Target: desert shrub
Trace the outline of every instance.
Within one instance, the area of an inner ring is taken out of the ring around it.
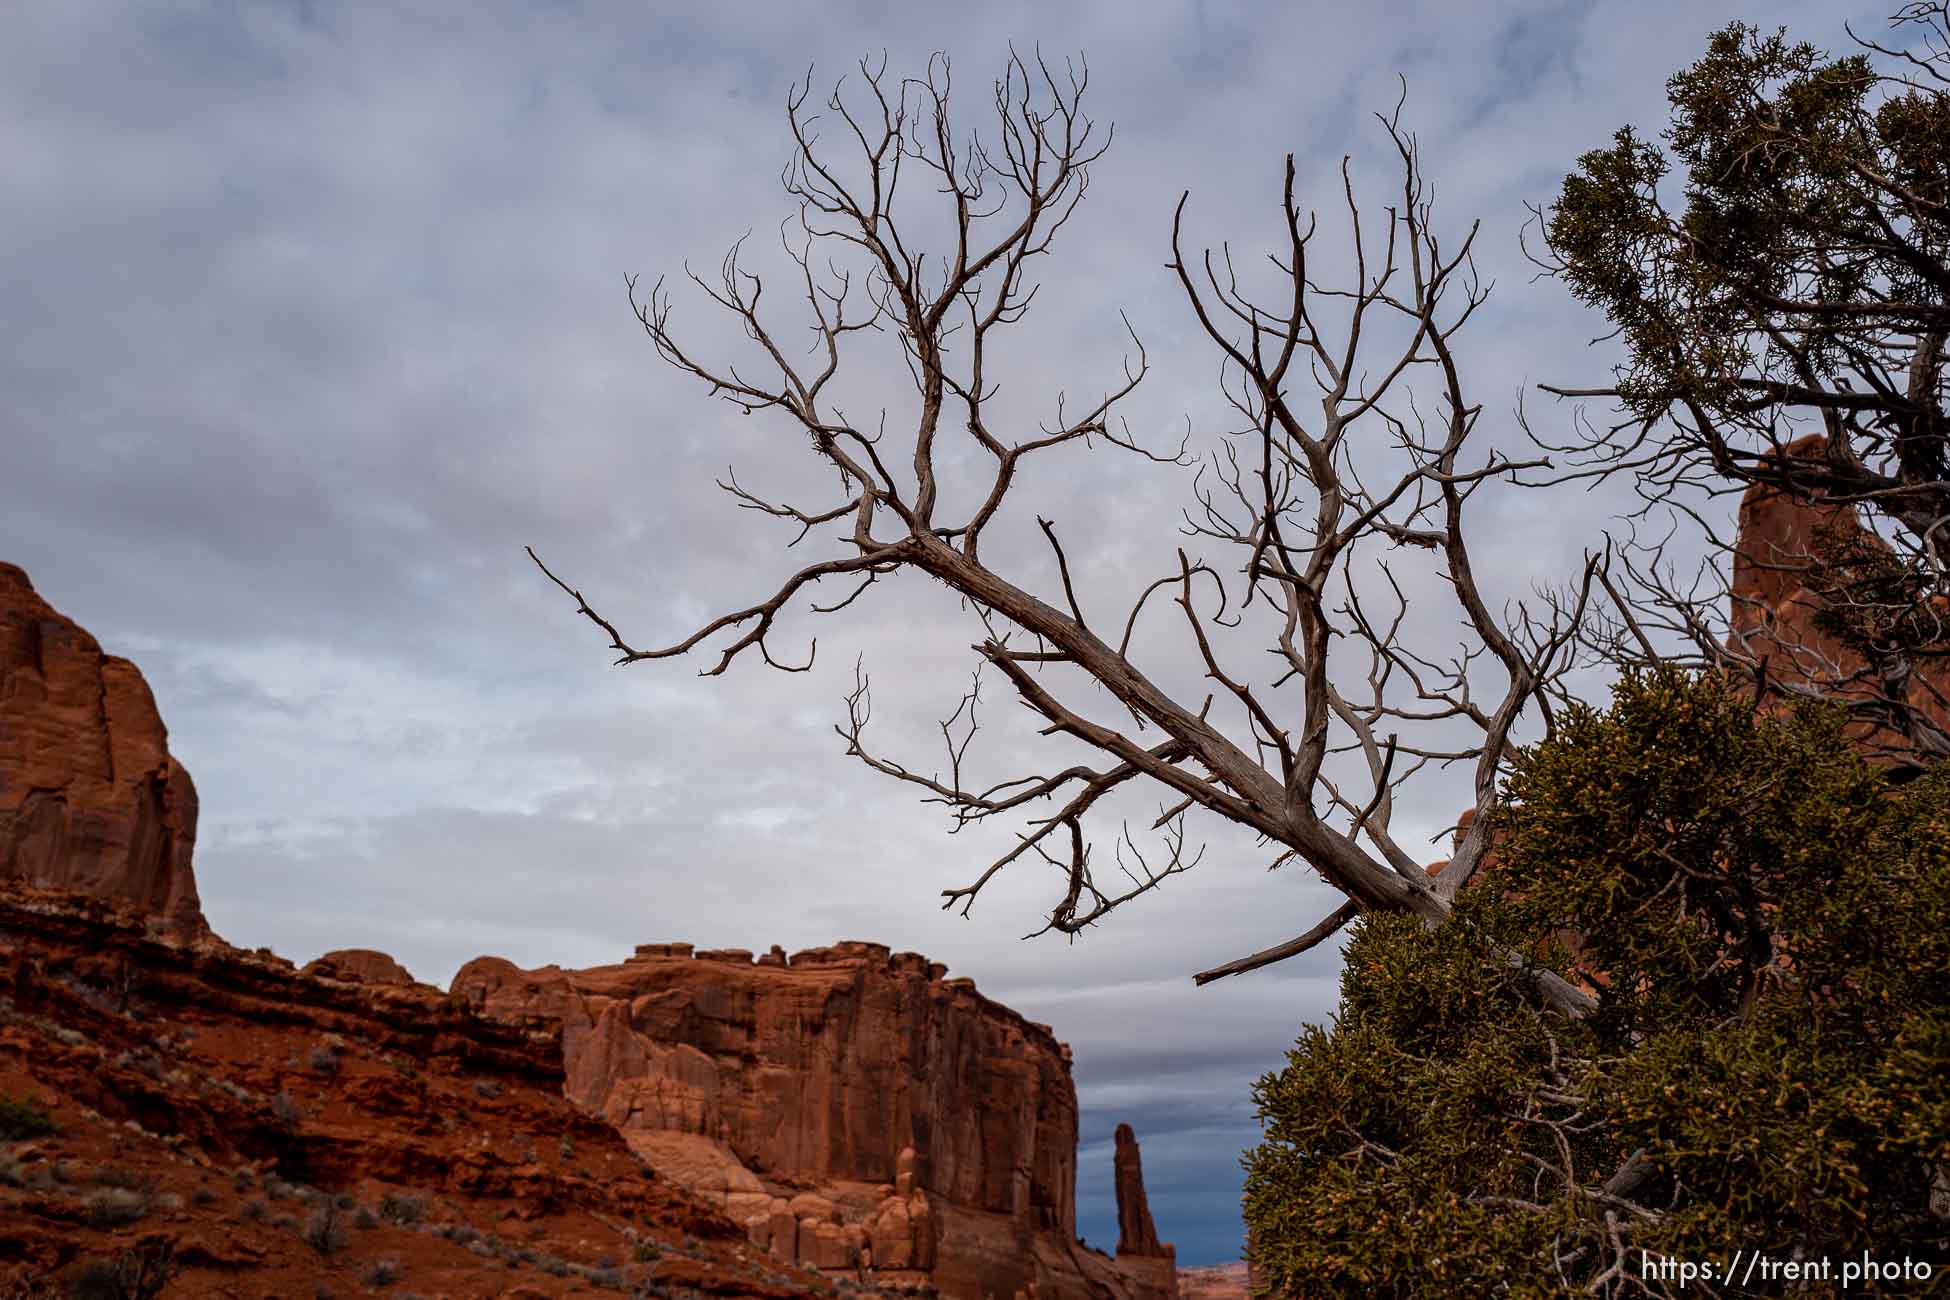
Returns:
[[[166,1238],[152,1237],[144,1240],[135,1249],[124,1251],[111,1258],[86,1261],[70,1272],[65,1279],[67,1300],[155,1300],[175,1273],[174,1242]]]
[[[0,1184],[41,1192],[53,1191],[59,1185],[52,1168],[46,1162],[26,1162],[11,1154],[0,1152]]]
[[[123,1051],[115,1057],[113,1063],[116,1067],[135,1071],[159,1082],[164,1080],[166,1071],[162,1061],[151,1049],[142,1048],[134,1051]]]
[[[379,1210],[381,1217],[401,1226],[410,1226],[418,1224],[424,1219],[426,1211],[426,1199],[420,1195],[401,1192],[386,1192],[382,1198]]]
[[[287,1091],[281,1091],[271,1100],[270,1107],[272,1117],[280,1127],[287,1129],[295,1129],[303,1122],[305,1115],[303,1108]]]
[[[151,1207],[151,1200],[146,1192],[126,1187],[109,1187],[97,1190],[84,1199],[84,1207],[88,1221],[93,1226],[103,1228],[121,1226],[139,1221],[147,1215]]]
[[[252,1222],[262,1222],[270,1216],[270,1207],[267,1201],[259,1198],[252,1198],[242,1205],[240,1212],[245,1219]]]
[[[486,1100],[496,1099],[502,1095],[503,1086],[494,1080],[481,1079],[474,1082],[473,1087],[477,1096]]]
[[[322,1044],[312,1049],[308,1058],[309,1067],[314,1071],[332,1078],[338,1075],[343,1065],[337,1052],[328,1045]]]
[[[377,1227],[380,1221],[370,1206],[360,1205],[353,1211],[352,1222],[354,1227],[363,1230],[369,1230]]]
[[[329,1257],[338,1254],[346,1245],[347,1233],[344,1215],[334,1203],[326,1202],[318,1207],[307,1219],[301,1235],[306,1244],[321,1256]]]
[[[1712,679],[1666,670],[1622,681],[1607,712],[1577,707],[1560,716],[1553,738],[1520,754],[1496,815],[1497,859],[1436,931],[1403,914],[1364,919],[1349,944],[1335,1023],[1305,1030],[1284,1068],[1255,1087],[1266,1138],[1247,1158],[1246,1212],[1254,1258],[1277,1292],[1326,1297],[1635,1294],[1645,1258],[1706,1259],[1724,1241],[1783,1257],[1944,1257],[1950,1225],[1930,1212],[1931,1183],[1950,1162],[1950,995],[1939,973],[1950,968],[1950,768],[1895,787],[1842,740],[1839,713],[1809,709],[1777,723]],[[1538,1008],[1522,966],[1539,962],[1595,987],[1597,1012],[1574,1023]]]
[[[124,1188],[141,1191],[153,1191],[154,1179],[120,1164],[103,1164],[95,1168],[89,1175],[89,1181],[97,1186]]]
[[[50,1114],[30,1098],[18,1098],[0,1095],[0,1140],[17,1141],[53,1135],[59,1131]]]
[[[218,1194],[206,1185],[199,1185],[191,1194],[191,1202],[198,1206],[207,1206],[214,1203],[218,1200]]]
[[[361,1274],[361,1281],[368,1286],[386,1286],[397,1280],[401,1275],[402,1270],[399,1260],[388,1257],[381,1257],[368,1262]]]

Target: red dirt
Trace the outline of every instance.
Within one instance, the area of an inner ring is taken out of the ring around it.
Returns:
[[[560,1038],[484,1020],[429,985],[377,985],[306,976],[278,957],[207,942],[185,947],[145,936],[142,917],[101,901],[8,886],[0,892],[0,1297],[60,1296],[80,1271],[169,1243],[177,1268],[162,1297],[211,1297],[677,1295],[780,1297],[833,1294],[833,1283],[762,1256],[728,1218],[654,1177],[607,1124],[579,1112],[563,1097]],[[343,1243],[327,1254],[306,1243],[305,1230],[336,1213]],[[57,1132],[27,1137],[22,1106],[44,1110]]]

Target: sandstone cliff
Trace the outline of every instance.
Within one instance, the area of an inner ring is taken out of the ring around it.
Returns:
[[[208,934],[190,866],[199,804],[188,772],[169,754],[165,729],[141,672],[127,660],[105,654],[94,638],[39,598],[21,568],[0,562],[0,879],[88,894],[132,908],[175,937],[192,940]]]
[[[1889,688],[1904,693],[1931,727],[1950,731],[1950,711],[1938,702],[1950,696],[1950,663],[1926,661],[1917,672],[1917,683],[1884,683],[1869,671],[1863,657],[1817,623],[1825,599],[1809,583],[1820,537],[1864,544],[1869,552],[1888,554],[1888,546],[1866,530],[1853,505],[1796,499],[1758,485],[1745,491],[1739,509],[1731,589],[1731,639],[1743,652],[1766,661],[1769,681],[1788,688],[1812,684],[1828,697],[1867,702]],[[1860,721],[1849,728],[1851,737],[1873,761],[1900,764],[1912,760],[1911,742],[1897,730]],[[1821,435],[1810,435],[1786,446],[1785,455],[1808,458],[1823,456],[1827,443]]]
[[[932,1285],[949,1297],[1006,1296],[1032,1288],[1042,1300],[1091,1295],[1155,1298],[1171,1294],[1169,1260],[1148,1259],[1131,1268],[1076,1243],[1074,1198],[1077,1109],[1068,1050],[1048,1030],[985,998],[922,956],[855,941],[791,955],[646,944],[623,964],[586,970],[521,970],[498,958],[478,958],[455,975],[453,994],[489,1014],[561,1023],[569,1097],[612,1123],[647,1163],[686,1187],[714,1198],[771,1254],[832,1270],[862,1270],[880,1283]]]

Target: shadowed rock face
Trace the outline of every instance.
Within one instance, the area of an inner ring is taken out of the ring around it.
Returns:
[[[457,998],[494,1016],[540,1018],[561,1023],[569,1097],[613,1123],[642,1158],[672,1180],[719,1203],[770,1254],[831,1270],[866,1269],[883,1284],[929,1283],[948,1297],[1008,1296],[1033,1287],[1041,1300],[1091,1296],[1155,1299],[1175,1294],[1170,1258],[1114,1260],[1075,1242],[1076,1101],[1068,1051],[1048,1030],[977,994],[971,980],[945,978],[945,967],[877,944],[845,943],[791,955],[646,944],[627,963],[584,970],[522,970],[496,957],[463,966],[451,986]]]
[[[1129,1124],[1119,1124],[1115,1131],[1115,1186],[1120,1234],[1116,1254],[1152,1257],[1170,1256],[1173,1252],[1170,1246],[1161,1244],[1150,1212],[1143,1182],[1140,1151],[1134,1132]]]
[[[45,603],[19,567],[0,562],[0,877],[35,887],[78,892],[131,908],[174,937],[194,940],[208,935],[190,866],[199,804],[189,774],[168,752],[166,731],[141,671],[125,659],[105,654],[91,635]]]

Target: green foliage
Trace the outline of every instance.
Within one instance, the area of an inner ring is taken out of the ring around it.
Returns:
[[[1737,22],[1714,34],[1704,57],[1668,82],[1671,117],[1658,142],[1628,127],[1583,157],[1565,180],[1545,226],[1554,268],[1577,296],[1610,318],[1627,350],[1615,382],[1627,418],[1559,449],[1637,478],[1639,490],[1654,501],[1717,482],[1760,483],[1803,500],[1845,498],[1881,515],[1914,565],[1898,585],[1940,576],[1920,559],[1934,547],[1935,522],[1950,510],[1950,220],[1950,55],[1926,56],[1950,43],[1950,6],[1911,3],[1891,16],[1896,46],[1926,50],[1918,63],[1874,46],[1840,59]],[[1810,432],[1823,435],[1825,455],[1786,447]]]
[[[11,1096],[0,1096],[0,1140],[11,1141],[25,1140],[57,1133],[58,1129],[50,1114],[30,1098],[15,1098]]]
[[[1945,1258],[1950,1224],[1931,1211],[1932,1184],[1950,1170],[1950,770],[1895,788],[1848,747],[1832,709],[1770,721],[1715,679],[1665,670],[1625,679],[1608,710],[1572,709],[1549,740],[1521,754],[1496,817],[1497,857],[1438,931],[1398,914],[1364,919],[1349,946],[1336,1023],[1304,1032],[1286,1066],[1256,1087],[1266,1138],[1247,1158],[1247,1217],[1257,1260],[1280,1292],[1303,1296],[1635,1295],[1642,1254],[1723,1260],[1732,1250]],[[1597,989],[1598,1012],[1572,1023],[1540,1009],[1513,952]]]
[[[1813,375],[1796,372],[1794,351],[1763,328],[1783,314],[1782,301],[1828,303],[1905,302],[1943,307],[1945,234],[1937,222],[1917,218],[1950,198],[1950,99],[1931,87],[1890,92],[1865,55],[1828,59],[1814,47],[1736,23],[1713,35],[1706,56],[1668,83],[1673,118],[1663,134],[1671,156],[1629,127],[1617,132],[1610,147],[1587,153],[1564,183],[1548,232],[1573,290],[1623,327],[1631,353],[1625,394],[1651,415],[1682,394],[1712,406],[1744,405],[1759,374],[1795,381],[1846,373],[1865,318],[1838,312],[1822,322],[1802,321]],[[1661,190],[1675,159],[1683,168],[1683,209],[1670,211]]]

